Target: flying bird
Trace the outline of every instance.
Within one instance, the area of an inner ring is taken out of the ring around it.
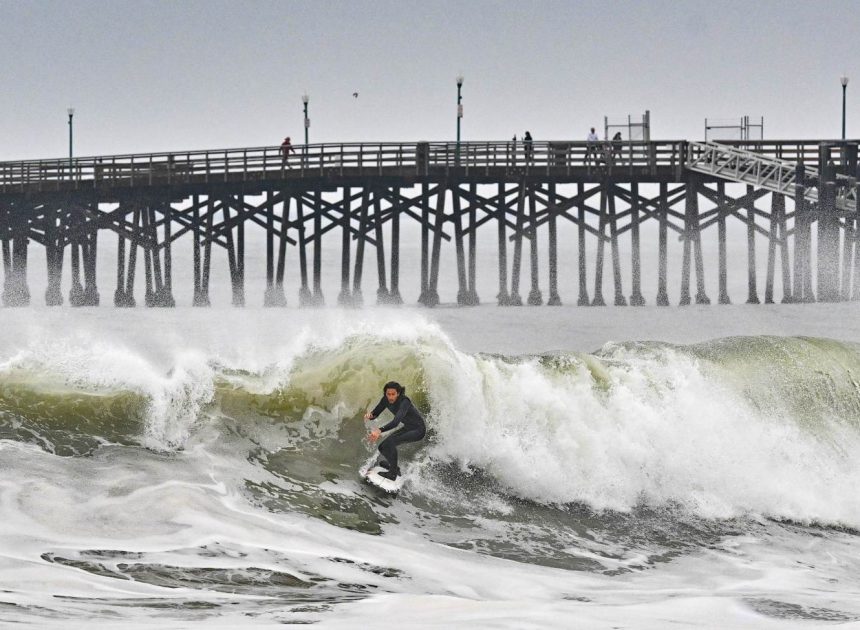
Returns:
[[[354,98],[358,98],[359,94],[357,91],[355,92],[353,92],[352,95]]]

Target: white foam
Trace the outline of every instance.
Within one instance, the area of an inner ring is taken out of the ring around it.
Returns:
[[[628,510],[640,503],[655,505],[679,504],[703,517],[724,518],[745,514],[761,514],[780,518],[860,526],[860,499],[854,490],[860,483],[860,463],[850,454],[860,448],[860,436],[848,423],[831,425],[822,439],[820,431],[806,431],[795,418],[768,415],[750,406],[738,392],[704,374],[692,359],[666,348],[653,354],[618,348],[601,363],[597,381],[585,363],[595,360],[582,357],[565,370],[543,367],[537,359],[513,363],[461,354],[455,351],[428,359],[426,374],[433,407],[432,423],[438,435],[432,456],[489,472],[519,496],[549,503],[583,502],[596,509]]]

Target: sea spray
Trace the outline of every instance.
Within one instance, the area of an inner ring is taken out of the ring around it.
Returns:
[[[808,521],[860,525],[860,504],[851,491],[860,480],[860,468],[849,453],[860,445],[860,434],[852,428],[856,418],[809,431],[802,420],[787,414],[793,407],[761,409],[732,379],[718,379],[719,369],[696,357],[696,348],[641,344],[609,345],[593,356],[567,355],[546,360],[535,358],[508,361],[484,357],[457,356],[451,361],[440,361],[426,372],[438,439],[432,455],[486,471],[517,496],[540,502],[583,503],[595,509],[629,510],[638,505],[679,505],[702,517],[723,518],[752,514]]]

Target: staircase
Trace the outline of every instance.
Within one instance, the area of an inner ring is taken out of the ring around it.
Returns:
[[[688,142],[686,165],[688,170],[722,178],[734,182],[747,184],[766,189],[776,193],[794,197],[796,185],[796,163],[781,160],[731,146],[708,142],[692,142]],[[836,203],[837,209],[849,213],[855,213],[857,207],[856,187],[852,185],[839,187]],[[819,192],[817,186],[819,174],[818,169],[806,166],[804,170],[807,178],[807,185],[803,197],[812,204],[818,204]],[[843,184],[849,184],[850,178],[839,174],[837,178]]]

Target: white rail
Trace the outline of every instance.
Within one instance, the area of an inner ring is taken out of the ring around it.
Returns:
[[[733,146],[709,142],[688,142],[686,169],[722,178],[734,182],[747,184],[789,196],[794,197],[796,193],[796,163],[767,156]],[[836,205],[840,210],[851,212],[856,211],[856,187],[850,185],[844,188],[844,192],[837,196]],[[819,195],[817,185],[808,185],[804,192],[804,198],[811,203],[818,203]],[[817,182],[820,173],[815,167],[805,166],[805,176],[812,182]],[[839,180],[851,180],[847,176],[839,175]]]

